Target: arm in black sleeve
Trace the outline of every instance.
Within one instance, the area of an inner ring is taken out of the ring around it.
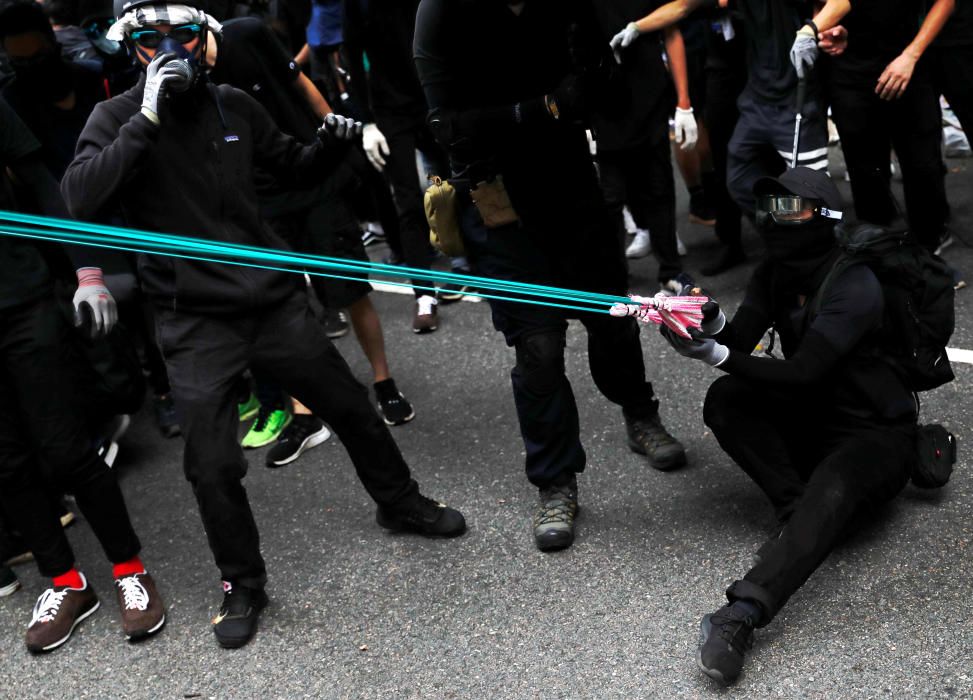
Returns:
[[[159,128],[139,111],[122,125],[106,107],[106,103],[101,103],[96,106],[82,132],[77,145],[74,159],[67,169],[61,181],[61,191],[68,209],[73,217],[83,220],[97,219],[98,214],[125,183],[137,167],[144,156],[155,144]]]
[[[360,0],[346,0],[344,4],[343,25],[343,50],[348,62],[350,80],[351,94],[355,109],[364,123],[375,123],[375,117],[371,107],[371,97],[368,76],[364,66],[365,43],[364,28],[364,19]]]
[[[273,175],[282,185],[294,185],[302,183],[319,182],[329,175],[345,157],[352,142],[326,137],[324,141],[316,140],[309,144],[303,144],[291,136],[281,132],[265,108],[247,94],[239,92],[238,97],[248,103],[250,108],[250,122],[254,144],[254,159],[256,164]]]
[[[755,357],[745,352],[731,350],[728,359],[719,367],[728,373],[746,379],[780,385],[811,385],[823,379],[835,366],[841,358],[851,352],[862,339],[880,325],[883,311],[883,299],[880,285],[872,272],[863,265],[846,269],[832,284],[818,313],[793,356],[784,360]]]
[[[720,343],[733,350],[750,354],[756,345],[772,324],[770,286],[772,268],[765,263],[756,269],[748,285],[744,300],[733,317],[715,338]]]

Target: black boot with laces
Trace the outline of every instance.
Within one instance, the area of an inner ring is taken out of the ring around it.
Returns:
[[[741,673],[746,653],[753,647],[755,621],[742,604],[736,603],[727,605],[715,612],[704,616],[701,625],[698,664],[703,673],[724,685],[728,685],[735,681]]]
[[[685,465],[686,461],[685,449],[682,444],[671,435],[662,424],[658,412],[650,417],[642,418],[635,418],[625,414],[625,420],[629,445],[631,450],[646,457],[652,467],[661,471],[668,471]]]

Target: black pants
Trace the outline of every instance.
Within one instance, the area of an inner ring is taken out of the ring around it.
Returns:
[[[902,170],[906,209],[910,228],[920,243],[932,251],[938,246],[943,235],[948,214],[941,147],[942,139],[941,112],[936,91],[918,69],[905,93],[899,100],[885,101],[874,94],[875,81],[866,75],[857,81],[847,74],[833,81],[831,88],[833,117],[840,134],[851,183],[856,212],[859,219],[887,226],[896,218],[897,210],[890,189],[891,174],[890,170],[891,148],[895,149]]]
[[[659,408],[651,385],[646,379],[638,326],[634,319],[617,319],[604,314],[566,312],[560,309],[507,301],[489,300],[495,328],[503,333],[508,344],[516,349],[517,361],[511,373],[513,392],[526,453],[526,473],[531,483],[541,488],[561,482],[584,470],[586,457],[581,445],[578,412],[572,389],[565,373],[564,352],[568,316],[580,319],[588,333],[588,356],[591,375],[601,393],[631,416],[639,418],[654,415]],[[461,210],[463,237],[474,273],[498,279],[552,285],[619,295],[625,294],[627,276],[621,243],[611,232],[611,221],[604,215],[592,231],[580,219],[560,237],[561,230],[544,232],[514,225],[488,231],[476,210],[467,200]]]
[[[423,157],[436,172],[432,173],[445,178],[449,175],[449,167],[446,155],[425,125],[381,124],[389,130],[383,132],[386,137],[390,152],[386,159],[385,174],[391,187],[400,225],[401,247],[407,266],[428,270],[430,262],[429,226],[425,214],[423,192],[416,165],[416,151],[422,152]],[[429,287],[435,284],[427,280],[412,280],[416,297],[432,293],[417,287]]]
[[[112,563],[125,562],[140,553],[140,543],[133,529],[115,475],[96,454],[84,415],[74,410],[75,402],[64,399],[84,391],[79,380],[82,374],[69,330],[53,299],[44,300],[0,312],[0,472],[0,498],[5,512],[25,537],[42,575],[51,577],[66,573],[74,564],[74,556],[60,524],[55,501],[50,496],[50,485],[60,493],[73,493],[82,512]]]
[[[214,557],[224,579],[252,588],[262,588],[266,581],[265,565],[260,552],[257,528],[242,481],[248,467],[237,439],[236,379],[248,367],[263,371],[330,425],[346,447],[358,475],[371,497],[379,504],[394,504],[415,497],[419,490],[386,425],[376,413],[366,392],[312,315],[306,295],[298,293],[279,306],[235,318],[207,317],[160,309],[158,316],[160,345],[167,364],[185,441],[184,470],[193,488]]]
[[[928,75],[933,81],[936,93],[944,95],[960,122],[969,139],[973,139],[973,43],[964,46],[932,47],[924,54],[923,59]]]
[[[746,82],[746,72],[742,70],[708,69],[706,75],[706,106],[704,120],[709,135],[714,171],[711,180],[707,183],[709,195],[713,196],[716,209],[716,219],[715,232],[721,243],[730,248],[739,249],[742,244],[741,210],[729,193],[727,186],[727,168],[729,144],[733,134],[739,114],[737,102]]]
[[[627,203],[637,227],[650,230],[653,252],[659,263],[658,280],[665,283],[683,271],[677,250],[675,211],[675,188],[668,134],[668,119],[663,115],[665,127],[662,134],[640,145],[621,151],[599,151],[598,159],[602,191],[615,227],[615,233],[620,239],[624,238],[623,208]]]
[[[906,484],[915,451],[915,429],[913,425],[888,426],[849,419],[833,420],[834,411],[804,398],[769,394],[767,390],[731,376],[723,376],[710,387],[705,400],[704,418],[722,447],[765,493],[784,527],[781,536],[760,563],[726,592],[730,600],[746,599],[758,602],[765,613],[759,624],[766,626],[855,524],[857,518],[897,495]],[[769,405],[781,410],[754,411],[754,407]]]

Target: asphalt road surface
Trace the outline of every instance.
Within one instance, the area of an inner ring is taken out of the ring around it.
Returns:
[[[25,589],[0,602],[0,698],[438,698],[973,697],[973,461],[970,456],[973,365],[956,363],[957,381],[923,397],[923,420],[946,423],[960,439],[960,463],[949,487],[929,494],[910,487],[872,523],[831,555],[771,625],[760,631],[742,679],[730,690],[720,690],[695,667],[699,618],[723,604],[724,587],[747,570],[752,554],[771,528],[772,514],[755,487],[724,455],[700,419],[705,389],[719,372],[675,355],[654,332],[642,332],[645,356],[667,426],[689,447],[689,465],[678,472],[659,474],[626,447],[621,412],[600,396],[587,373],[584,333],[573,323],[568,340],[568,369],[577,395],[589,465],[579,480],[582,511],[576,544],[563,553],[541,554],[534,548],[529,524],[536,496],[526,479],[508,375],[515,358],[491,326],[486,303],[462,303],[443,308],[440,331],[420,338],[410,331],[412,303],[408,295],[374,294],[383,319],[394,375],[417,409],[416,420],[393,431],[425,493],[463,509],[470,525],[468,535],[450,542],[387,534],[375,524],[374,509],[336,438],[282,470],[264,469],[262,451],[252,452],[246,483],[262,533],[271,600],[254,643],[236,652],[217,649],[209,624],[222,594],[190,489],[181,474],[182,441],[161,439],[144,411],[123,440],[117,468],[150,567],[168,604],[168,624],[158,637],[134,646],[123,640],[109,567],[83,519],[69,531],[81,565],[105,603],[65,647],[45,657],[30,657],[22,641],[34,600],[46,585],[30,565],[17,568]],[[956,160],[948,179],[956,233],[973,240],[973,160]],[[685,202],[679,182],[681,234],[690,248],[686,269],[694,271],[716,250],[711,230],[685,224]],[[705,282],[729,311],[739,302],[751,266]],[[958,293],[955,348],[973,349],[973,290]],[[632,290],[651,291],[656,265],[650,257],[633,264]],[[359,377],[368,382],[367,366],[352,336],[337,342]],[[960,269],[973,273],[973,253],[959,241],[945,255]],[[752,412],[788,410],[786,405],[753,404]],[[752,232],[746,240],[753,261],[761,246]]]

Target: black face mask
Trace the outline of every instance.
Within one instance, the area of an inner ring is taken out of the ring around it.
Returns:
[[[820,284],[838,253],[834,236],[834,222],[816,215],[811,221],[798,225],[779,225],[770,220],[760,227],[760,233],[766,245],[768,258],[774,262],[780,284],[787,291],[799,294],[810,294]]]
[[[67,97],[73,89],[73,78],[70,68],[57,51],[23,62],[12,61],[18,84],[22,89],[36,99],[48,102],[57,102]]]

